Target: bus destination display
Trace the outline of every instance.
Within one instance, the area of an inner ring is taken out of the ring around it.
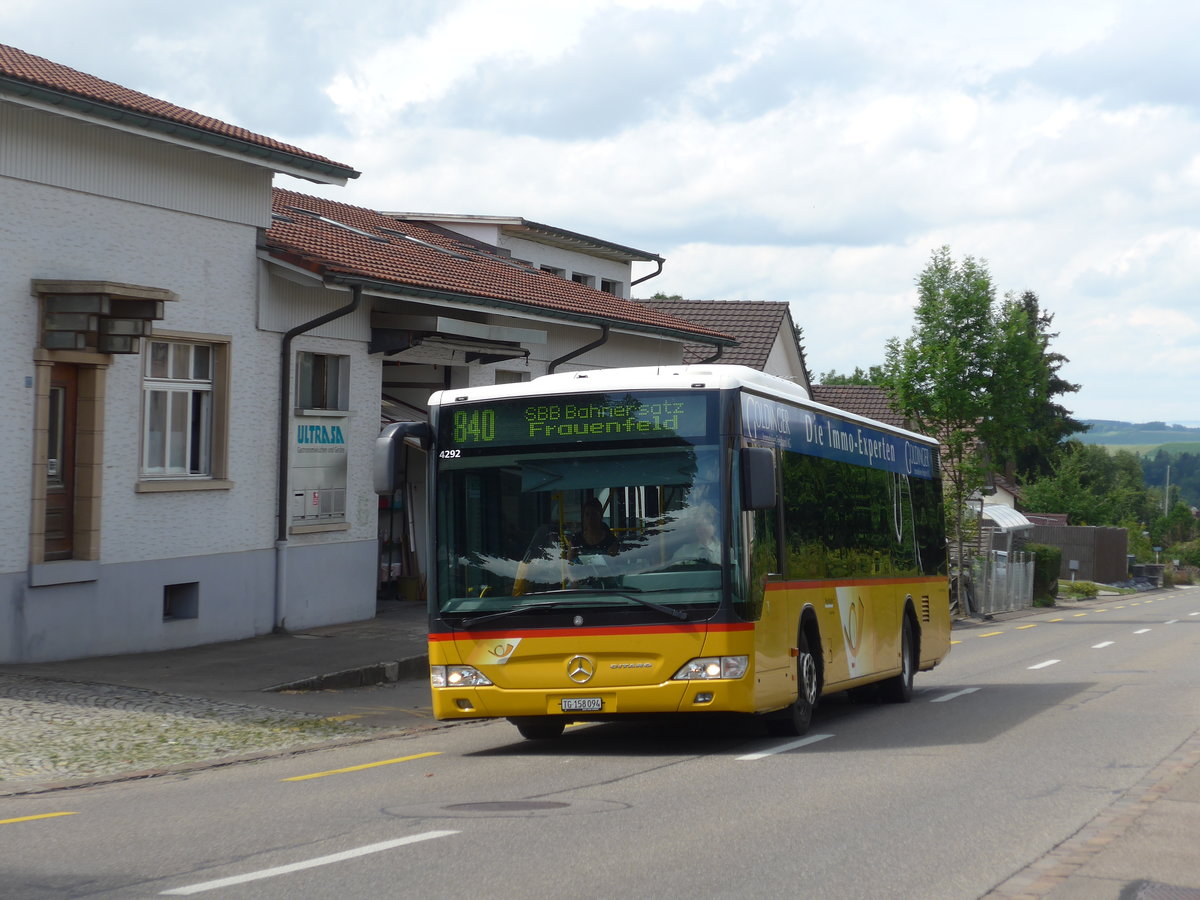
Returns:
[[[441,409],[440,428],[440,446],[461,448],[548,444],[564,442],[598,442],[629,439],[684,438],[702,438],[708,431],[708,398],[699,392],[669,395],[602,394],[501,401]]]

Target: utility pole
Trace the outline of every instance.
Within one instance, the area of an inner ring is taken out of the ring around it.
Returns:
[[[1170,480],[1170,465],[1167,463],[1166,472],[1166,483],[1164,495],[1164,517],[1169,516],[1169,502]]]

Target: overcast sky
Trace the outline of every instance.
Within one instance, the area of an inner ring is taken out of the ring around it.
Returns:
[[[882,363],[885,341],[912,331],[916,276],[939,245],[987,261],[999,292],[1034,290],[1054,317],[1055,349],[1071,359],[1062,374],[1083,388],[1064,402],[1079,418],[1200,422],[1200,3],[1151,0],[728,2],[689,0],[342,0],[208,0],[202,5],[116,0],[1,0],[0,41],[351,165],[364,174],[342,189],[278,178],[280,185],[377,209],[521,216],[657,253],[667,259],[664,274],[636,289],[702,299],[788,300],[815,374]]]

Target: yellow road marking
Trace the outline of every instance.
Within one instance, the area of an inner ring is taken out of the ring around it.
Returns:
[[[1018,630],[1022,630],[1037,627],[1037,624],[1025,624],[1027,625],[1018,626]]]
[[[14,824],[36,820],[75,815],[79,813],[75,812],[56,812],[43,814],[0,820],[0,825]]]
[[[1102,612],[1106,612],[1109,610],[1105,609],[1096,609],[1092,611],[1098,613]]]
[[[1074,616],[1072,617],[1083,617],[1087,615],[1087,613],[1077,613],[1072,615]]]
[[[336,722],[343,722],[361,718],[364,716],[357,714],[346,714],[337,716],[325,717],[325,721]]]
[[[953,645],[962,643],[962,641],[960,640],[953,640],[950,642],[952,646]]]
[[[1002,631],[996,631],[992,632],[984,633],[977,636],[983,638],[999,635],[1005,633]]]
[[[1049,622],[1053,623],[1055,622],[1059,622],[1063,621],[1063,618],[1057,618],[1049,620]]]
[[[347,773],[424,758],[441,755],[440,751],[435,752],[427,752],[409,756],[348,767],[282,779],[286,782],[300,781]]]
[[[1126,607],[1123,605],[1114,607],[1116,609],[1123,609]]]

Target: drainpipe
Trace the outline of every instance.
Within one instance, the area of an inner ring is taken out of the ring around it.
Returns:
[[[724,345],[718,344],[714,353],[709,357],[699,361],[699,364],[706,364],[715,363],[723,354]]]
[[[601,325],[601,334],[599,338],[594,341],[551,361],[548,366],[547,371],[548,374],[553,374],[559,365],[584,354],[608,342],[610,327],[607,322]]]
[[[285,633],[286,603],[286,558],[288,523],[288,500],[289,446],[292,359],[291,344],[295,337],[336,319],[346,316],[358,309],[362,299],[362,285],[353,283],[351,303],[295,327],[285,333],[282,340],[280,363],[280,394],[278,417],[277,532],[275,544],[275,583],[273,632]]]
[[[635,280],[631,281],[631,287],[658,276],[663,271],[664,263],[665,261],[661,258],[656,259],[657,267],[656,271]]]

